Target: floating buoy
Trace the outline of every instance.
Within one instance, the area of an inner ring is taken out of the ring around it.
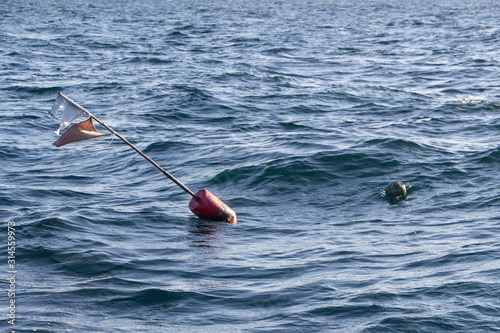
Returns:
[[[203,219],[215,221],[222,221],[234,224],[238,223],[237,222],[237,218],[235,212],[214,195],[207,190],[203,189],[196,193],[189,203],[189,209],[197,216]]]
[[[86,113],[90,118],[85,121],[72,126],[68,131],[72,131],[66,135],[66,133],[54,144],[58,147],[73,142],[91,139],[100,136],[107,135],[96,130],[92,122],[92,119],[104,127],[125,143],[158,169],[167,177],[187,193],[192,196],[189,206],[190,210],[197,216],[203,219],[215,221],[221,221],[236,224],[237,220],[235,212],[209,191],[204,189],[200,190],[195,194],[183,184],[144,153],[118,133],[112,129],[106,124],[100,120],[87,110],[61,93],[59,93],[53,108],[54,112],[53,117],[61,107],[71,115],[67,117],[63,114],[63,123],[61,124],[60,129],[65,127],[75,119],[82,113]],[[65,118],[69,119],[68,123],[64,122]]]

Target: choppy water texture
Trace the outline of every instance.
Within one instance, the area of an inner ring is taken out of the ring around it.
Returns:
[[[500,182],[499,3],[495,1],[242,1],[27,1],[0,1],[0,204],[3,271],[7,270],[7,221],[16,223],[17,332],[60,332],[491,332],[500,330]],[[194,191],[206,187],[238,213],[237,226],[199,220],[188,209],[189,196],[116,138],[101,138],[55,149],[57,123],[46,115],[59,91],[74,99],[135,144]],[[382,190],[393,179],[412,187],[407,199],[396,203],[385,200]],[[7,327],[7,294],[2,294],[2,327]],[[0,287],[6,291],[9,283],[2,277]]]

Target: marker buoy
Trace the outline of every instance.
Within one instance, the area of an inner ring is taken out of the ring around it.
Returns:
[[[214,195],[210,192],[208,190],[202,189],[195,194],[189,203],[189,207],[192,212],[197,216],[204,219],[215,221],[222,221],[227,222],[233,224],[237,224],[237,218],[235,212]]]
[[[189,206],[190,209],[194,214],[203,219],[215,221],[222,221],[234,224],[236,224],[237,220],[235,212],[209,191],[204,189],[200,190],[195,194],[167,171],[160,166],[148,156],[131,143],[118,133],[112,129],[106,124],[100,120],[87,110],[61,93],[58,95],[68,103],[87,114],[92,119],[100,124],[120,139],[158,169],[167,177],[186,192],[192,196]],[[91,123],[93,127],[89,130],[95,131],[94,135],[91,138],[86,136],[82,139],[88,139],[96,137],[95,133],[98,133],[89,118],[90,125]],[[74,140],[72,142],[81,141],[79,140]],[[78,125],[82,126],[82,122]]]

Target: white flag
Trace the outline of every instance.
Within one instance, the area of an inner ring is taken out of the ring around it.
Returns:
[[[68,126],[76,119],[85,113],[84,111],[78,108],[73,105],[68,101],[60,94],[56,99],[52,108],[49,114],[58,119],[62,119],[59,129],[55,133],[60,136],[60,131]],[[61,110],[63,111],[62,118],[55,115]]]

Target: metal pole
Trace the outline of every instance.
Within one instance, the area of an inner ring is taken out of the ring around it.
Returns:
[[[89,116],[115,135],[116,136],[133,149],[149,162],[153,165],[165,175],[182,189],[193,197],[198,199],[196,195],[183,184],[149,157],[139,149],[107,125],[92,114],[87,110],[78,104],[61,93],[59,93],[61,96],[74,106],[86,112]]]

